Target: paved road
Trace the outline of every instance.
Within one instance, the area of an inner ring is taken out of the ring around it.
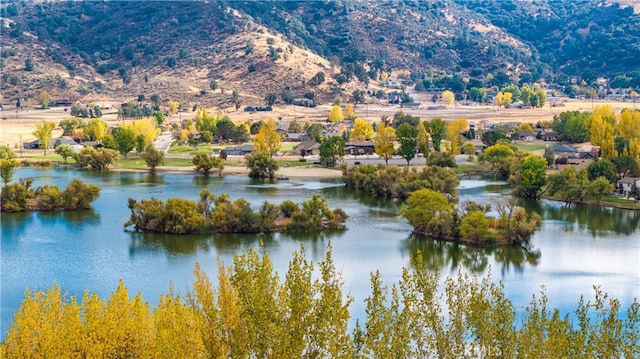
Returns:
[[[167,132],[163,132],[163,133],[159,135],[156,139],[155,144],[155,148],[158,150],[163,152],[163,153],[167,154],[172,142],[173,142],[173,137],[171,133]]]

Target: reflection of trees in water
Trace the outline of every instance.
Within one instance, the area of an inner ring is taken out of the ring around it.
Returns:
[[[198,235],[186,235],[182,236],[154,233],[130,232],[131,238],[131,242],[129,252],[131,256],[144,253],[154,253],[158,251],[163,250],[172,255],[187,255],[195,253],[200,250],[208,251],[210,246],[208,236]]]
[[[545,202],[543,218],[564,221],[575,225],[565,227],[566,231],[580,230],[589,232],[594,237],[601,237],[613,234],[624,235],[628,236],[637,232],[640,227],[640,211],[584,205],[573,205],[570,207]]]
[[[119,185],[124,186],[132,186],[142,184],[157,185],[161,185],[165,184],[165,176],[153,173],[123,173],[118,177],[119,181]]]
[[[29,228],[36,215],[34,212],[17,212],[15,213],[2,213],[0,216],[1,238],[3,239],[16,240],[22,237],[26,229]],[[7,244],[3,242],[3,246]]]
[[[539,251],[532,249],[529,245],[523,246],[492,246],[488,247],[470,246],[454,243],[417,237],[412,235],[404,241],[401,250],[413,256],[420,251],[422,255],[424,265],[431,269],[439,268],[444,270],[446,267],[451,271],[455,271],[461,266],[467,268],[473,272],[484,272],[488,267],[489,261],[489,257],[493,255],[495,263],[500,266],[502,274],[505,274],[512,270],[519,272],[524,271],[524,265],[527,264],[534,266],[538,264],[541,255]]]
[[[206,176],[204,175],[200,175],[200,174],[192,176],[192,181],[194,186],[201,188],[206,187],[210,185],[222,183],[225,179],[221,177],[214,173]]]
[[[93,210],[83,210],[79,211],[41,211],[37,214],[44,220],[51,224],[58,222],[62,223],[63,225],[71,223],[75,225],[95,225],[100,223],[100,215]],[[4,221],[3,224],[4,227]]]

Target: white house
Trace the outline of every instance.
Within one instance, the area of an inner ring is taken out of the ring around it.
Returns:
[[[634,177],[625,177],[617,181],[616,188],[616,192],[625,197],[628,197],[630,193],[634,183],[638,187],[640,187],[640,177],[632,178]]]

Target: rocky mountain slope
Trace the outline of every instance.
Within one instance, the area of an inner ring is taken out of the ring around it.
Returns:
[[[338,95],[347,96],[356,88],[363,88],[384,71],[406,70],[429,75],[460,73],[469,78],[485,79],[489,75],[507,75],[512,82],[535,81],[543,77],[549,82],[563,76],[579,76],[589,80],[600,75],[611,76],[640,70],[640,37],[640,18],[632,7],[595,0],[564,2],[545,0],[517,1],[513,0],[325,1],[204,1],[180,2],[144,1],[126,2],[8,1],[1,4],[2,68],[2,94],[5,103],[21,98],[35,98],[43,90],[50,92],[53,98],[88,99],[111,97],[124,101],[155,94],[166,100],[170,98],[187,105],[231,107],[233,91],[237,91],[244,104],[260,104],[267,93],[276,93],[279,99],[306,95],[320,102],[330,101]]]

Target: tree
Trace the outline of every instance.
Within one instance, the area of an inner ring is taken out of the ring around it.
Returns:
[[[48,147],[49,148],[52,138],[52,132],[56,124],[52,121],[48,121],[44,120],[40,124],[36,124],[36,130],[32,134],[40,141],[40,145],[44,150],[44,155],[46,156]]]
[[[468,94],[469,99],[478,103],[482,103],[486,102],[486,89],[484,88],[478,88],[474,87],[469,90],[469,96]]]
[[[328,115],[328,119],[333,123],[339,123],[343,121],[344,117],[340,105],[336,104],[331,108],[331,109]]]
[[[77,117],[70,117],[60,121],[58,125],[60,127],[63,129],[63,136],[70,136],[72,135],[74,130],[80,128],[84,126],[83,120]]]
[[[398,213],[412,225],[414,234],[433,236],[437,238],[448,238],[452,235],[454,212],[455,212],[453,204],[449,202],[446,196],[442,193],[427,189],[419,189],[411,194],[407,199],[406,203],[402,205]]]
[[[447,90],[442,92],[441,96],[445,105],[448,106],[453,104],[455,100],[455,96],[452,91]]]
[[[84,130],[84,135],[86,139],[93,141],[102,141],[102,140],[107,132],[108,128],[107,123],[100,119],[91,119],[85,127]]]
[[[478,242],[488,237],[489,232],[489,221],[485,213],[480,210],[476,210],[462,217],[460,224],[460,235],[464,238],[476,242]]]
[[[514,95],[510,92],[499,92],[496,96],[496,105],[498,105],[498,107],[508,107],[512,102],[512,95]]]
[[[165,157],[163,152],[156,149],[152,144],[148,144],[145,149],[142,153],[142,157],[145,161],[151,172],[155,173],[157,166],[165,164]]]
[[[218,157],[211,155],[206,152],[200,151],[193,156],[192,163],[196,166],[195,169],[198,172],[203,171],[205,176],[209,175],[210,170],[214,168],[218,170],[218,174],[220,177],[224,168],[224,163],[222,159]]]
[[[427,126],[429,126],[429,122],[419,122],[417,127],[418,133],[418,147],[421,153],[426,157],[428,156],[430,151],[429,146],[430,136],[428,131]]]
[[[347,104],[343,112],[343,116],[344,120],[354,120],[356,117],[354,110],[354,106],[350,104]]]
[[[267,119],[260,128],[258,132],[254,137],[253,143],[254,147],[254,152],[259,153],[265,153],[270,156],[271,156],[279,150],[281,146],[282,136],[277,130],[277,126],[276,122],[272,119]]]
[[[168,104],[169,110],[169,114],[171,115],[175,113],[178,109],[180,105],[180,103],[176,101],[169,99]]]
[[[274,178],[276,172],[279,166],[275,160],[269,156],[269,154],[265,152],[255,152],[244,157],[247,162],[247,167],[250,171],[249,173],[249,177],[254,178]]]
[[[306,133],[310,136],[313,141],[320,142],[322,141],[323,134],[324,128],[321,124],[317,123],[316,123],[309,125],[306,130]]]
[[[236,111],[239,109],[242,103],[239,92],[235,90],[232,93],[232,101],[235,107]]]
[[[0,158],[0,175],[5,186],[12,180],[13,173],[14,169],[18,166],[18,162],[12,158]]]
[[[328,166],[337,163],[344,155],[344,151],[345,141],[342,137],[338,136],[328,136],[323,139],[319,147],[319,152],[320,162]]]
[[[378,123],[376,130],[377,134],[373,141],[376,154],[381,157],[385,159],[385,163],[388,167],[388,161],[393,155],[395,151],[394,142],[396,138],[395,131],[392,126],[387,126],[383,123]]]
[[[34,67],[34,63],[33,59],[29,57],[30,58],[25,59],[24,64],[24,70],[27,71],[33,71]]]
[[[484,153],[482,158],[486,161],[492,164],[492,170],[496,170],[500,171],[504,178],[509,174],[510,161],[515,155],[514,151],[509,145],[498,143],[494,145],[487,148]]]
[[[603,176],[599,176],[599,177],[592,181],[589,186],[589,193],[596,198],[597,203],[599,206],[601,198],[605,195],[613,192],[615,188],[614,184],[609,181],[610,180]]]
[[[50,96],[48,92],[46,91],[42,91],[39,96],[39,100],[41,105],[43,109],[47,109],[49,106],[50,100]]]
[[[440,152],[442,140],[446,137],[446,129],[447,125],[446,122],[439,118],[435,118],[430,121],[429,125],[432,142],[435,151]]]
[[[546,160],[549,167],[555,163],[555,151],[554,151],[552,146],[545,147],[543,158],[544,157]]]
[[[590,181],[593,181],[599,177],[605,177],[610,183],[615,184],[617,181],[617,176],[616,167],[614,163],[610,160],[604,158],[595,162],[591,162],[587,167],[587,176]]]
[[[136,136],[132,129],[125,127],[117,127],[112,129],[112,133],[118,152],[126,159],[128,158],[128,154],[136,145]]]
[[[114,150],[103,148],[96,149],[92,147],[85,147],[80,151],[72,154],[77,166],[81,167],[85,167],[89,166],[93,169],[99,171],[107,170],[109,165],[113,164],[118,157],[119,153]]]
[[[546,182],[547,161],[543,158],[533,155],[529,155],[523,161],[518,174],[518,179],[515,181],[517,186],[516,190],[516,194],[525,198],[532,198],[536,199],[539,198],[541,192]]]
[[[634,158],[628,155],[622,155],[617,157],[616,157],[611,160],[615,165],[617,173],[619,177],[626,177],[629,173],[637,171],[638,164]]]
[[[410,161],[415,157],[418,145],[418,130],[414,127],[407,123],[404,123],[396,129],[396,134],[397,140],[400,144],[400,146],[397,153],[407,161],[407,165],[410,165]]]
[[[374,138],[374,132],[373,127],[370,122],[362,119],[356,118],[354,122],[354,125],[351,131],[351,141],[368,141]]]
[[[277,94],[273,92],[268,92],[265,96],[264,101],[265,99],[265,105],[270,106],[274,105],[276,103],[277,99]]]
[[[640,111],[635,110],[631,111],[628,109],[624,109],[620,115],[620,120],[616,128],[621,136],[631,139],[632,138],[640,138]]]
[[[451,152],[455,155],[460,154],[461,148],[462,143],[464,139],[462,135],[462,132],[467,130],[469,125],[467,120],[463,118],[458,118],[448,124],[446,129],[447,139],[449,140]]]
[[[210,89],[214,91],[215,92],[218,87],[218,85],[217,81],[213,80],[211,81],[210,82]]]
[[[354,103],[354,107],[356,107],[358,103],[364,103],[365,99],[365,91],[361,90],[354,90],[352,94],[352,102]]]
[[[75,152],[73,148],[69,145],[68,144],[64,144],[59,146],[55,149],[55,153],[59,155],[63,158],[64,163],[67,164],[68,162],[68,158],[73,156]]]

